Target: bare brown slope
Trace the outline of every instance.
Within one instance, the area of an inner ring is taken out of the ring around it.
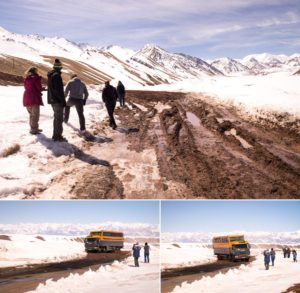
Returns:
[[[0,56],[0,85],[19,85],[23,83],[23,79],[24,73],[29,67],[34,66],[38,68],[41,75],[45,84],[47,76],[47,72],[52,69],[50,65],[54,62],[55,57],[51,56],[43,56],[45,61],[49,62],[49,66],[21,58],[9,56],[5,55],[6,56]],[[61,63],[62,61],[64,67],[64,71],[67,71],[68,73],[63,72],[62,76],[65,84],[70,78],[70,73],[78,73],[83,81],[88,84],[101,84],[107,80],[111,80],[113,77],[83,62],[71,60],[66,58],[60,57]]]

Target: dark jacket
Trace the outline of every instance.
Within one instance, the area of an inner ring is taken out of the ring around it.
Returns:
[[[23,96],[23,104],[25,107],[43,105],[42,96],[42,91],[41,76],[40,76],[36,74],[32,74],[32,75],[27,76],[24,81],[24,86],[25,90]]]
[[[61,76],[61,72],[57,70],[53,70],[49,72],[48,73],[48,93],[47,91],[48,97],[48,104],[61,104],[65,106],[66,102],[65,99],[63,82]]]
[[[107,106],[114,105],[116,104],[117,98],[118,97],[117,92],[114,86],[109,85],[105,87],[102,92],[102,99],[103,101]]]
[[[270,252],[269,251],[265,251],[264,254],[264,262],[266,263],[270,263]]]
[[[145,245],[144,248],[144,252],[145,254],[149,254],[150,250],[150,246],[149,245]]]
[[[140,253],[141,247],[137,245],[133,245],[133,249],[132,247],[133,252],[133,256],[137,258],[140,257]]]
[[[125,94],[125,88],[123,84],[122,83],[118,83],[117,90],[118,95],[120,96],[124,96]]]

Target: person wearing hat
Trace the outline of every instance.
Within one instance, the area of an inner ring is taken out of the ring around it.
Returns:
[[[66,102],[64,92],[64,88],[62,79],[61,74],[62,64],[59,59],[55,59],[53,66],[53,70],[48,73],[48,104],[51,104],[54,113],[53,128],[53,134],[52,139],[55,141],[67,141],[62,135],[63,131],[63,115],[64,107],[66,106]]]
[[[111,86],[109,81],[105,81],[105,86],[102,92],[102,99],[106,106],[109,117],[109,126],[116,130],[117,126],[113,115],[116,104],[117,99],[118,97],[117,90],[112,85]]]
[[[25,90],[23,96],[23,105],[28,110],[29,116],[30,134],[36,135],[43,131],[39,128],[40,106],[43,105],[42,96],[42,91],[43,89],[41,81],[41,77],[38,73],[38,69],[36,67],[32,67],[27,70],[25,74],[26,76],[24,80],[24,86]]]
[[[140,253],[141,247],[140,247],[138,242],[136,242],[133,246],[132,248],[133,252],[134,261],[135,267],[139,267],[139,262],[138,260],[140,256]]]
[[[80,130],[83,134],[85,131],[85,127],[84,106],[85,104],[89,94],[86,86],[79,78],[76,74],[72,74],[71,79],[68,83],[65,89],[65,97],[69,96],[66,107],[65,106],[64,117],[64,122],[67,123],[69,118],[70,111],[70,107],[75,106],[78,114],[80,126]]]

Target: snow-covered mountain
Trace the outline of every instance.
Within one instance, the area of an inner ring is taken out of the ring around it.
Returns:
[[[300,244],[300,231],[288,232],[256,232],[234,231],[229,232],[211,233],[204,233],[199,232],[199,233],[186,232],[176,233],[162,233],[162,242],[170,243],[171,242],[196,243],[211,243],[214,236],[223,235],[241,234],[245,235],[245,237],[250,243],[254,243],[258,244],[262,243],[283,244]]]
[[[37,224],[33,223],[11,224],[0,224],[0,234],[21,234],[34,235],[39,234],[48,235],[83,236],[88,234],[92,230],[100,229],[120,231],[124,232],[126,236],[139,237],[137,236],[145,237],[143,236],[152,237],[158,237],[159,233],[158,225],[154,225],[142,223],[131,223],[109,222],[102,223],[80,224],[45,223],[41,223]]]
[[[249,75],[253,74],[253,73],[248,67],[233,59],[226,57],[225,58],[221,58],[213,60],[210,64],[217,69],[222,72],[226,75],[236,75],[234,74],[243,75]]]
[[[80,72],[86,75],[85,81],[89,83],[103,83],[106,79],[122,80],[127,88],[148,85],[166,84],[184,80],[217,75],[242,75],[265,74],[280,71],[296,72],[300,66],[300,54],[295,54],[290,56],[282,55],[260,54],[250,55],[240,60],[228,58],[222,58],[206,62],[199,58],[179,53],[171,53],[154,44],[148,44],[136,52],[132,50],[118,46],[97,47],[86,44],[78,44],[61,37],[46,37],[39,35],[23,35],[10,32],[0,27],[0,72],[17,76],[22,76],[25,68],[34,65],[38,67],[43,67],[42,76],[51,68],[53,59],[57,57],[64,58],[64,71],[67,75],[71,72]],[[18,66],[21,62],[22,67]]]
[[[75,62],[92,66],[111,79],[121,80],[127,85],[152,85],[164,83],[169,83],[188,78],[219,74],[221,73],[201,59],[183,55],[170,53],[154,45],[147,45],[137,52],[119,46],[97,47],[86,44],[77,44],[66,39],[57,37],[51,38],[38,35],[22,35],[10,32],[0,27],[0,46],[1,62],[7,61],[13,63],[10,59],[14,57],[22,58],[22,62],[28,60],[28,66],[34,62],[37,66],[42,65],[52,68],[52,64],[50,61],[55,57],[66,58],[65,63]],[[66,73],[77,70],[76,64],[68,68],[64,68]],[[12,73],[16,75],[21,75],[24,73],[16,72]],[[14,68],[15,72],[18,69]],[[96,74],[94,72],[89,74]]]

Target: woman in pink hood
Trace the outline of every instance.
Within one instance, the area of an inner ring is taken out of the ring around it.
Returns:
[[[25,91],[23,97],[23,105],[26,107],[29,114],[30,133],[35,135],[43,131],[39,127],[40,106],[43,105],[42,96],[42,91],[43,89],[41,81],[41,76],[38,75],[38,71],[36,67],[30,67],[26,72],[26,77],[24,83]]]

